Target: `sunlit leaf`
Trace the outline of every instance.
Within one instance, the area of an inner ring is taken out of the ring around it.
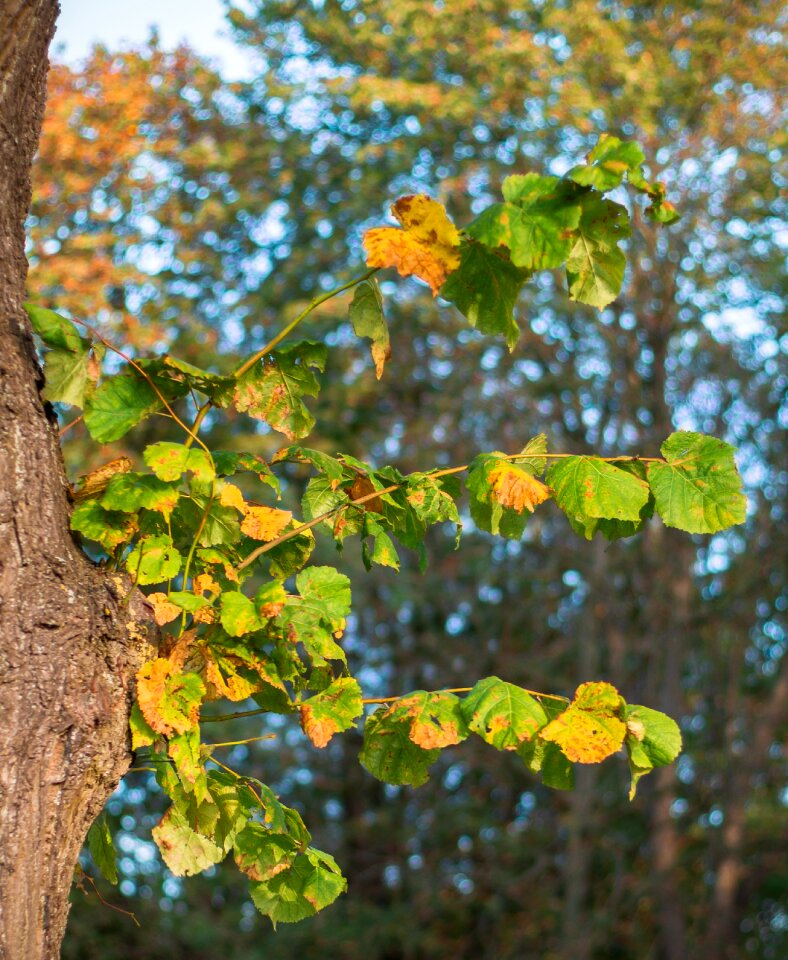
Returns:
[[[300,708],[300,716],[302,729],[315,746],[319,748],[325,747],[335,734],[351,728],[363,711],[361,691],[358,681],[351,677],[336,679],[326,689],[305,701]]]
[[[403,276],[415,276],[425,281],[436,296],[449,274],[459,266],[460,260],[458,249],[460,238],[457,229],[449,219],[442,205],[423,194],[400,197],[392,207],[392,213],[405,229],[385,227],[368,230],[364,236],[364,245],[367,255],[367,266],[380,268],[393,267]]]
[[[666,526],[675,527],[690,533],[713,533],[744,521],[746,516],[746,499],[742,492],[742,483],[734,459],[735,448],[721,440],[693,432],[678,432],[671,435],[660,448],[667,463],[656,462],[648,464],[648,480],[656,502],[656,509]]]
[[[624,705],[622,699],[614,687],[606,682],[583,683],[578,689],[571,704],[540,731],[540,738],[556,743],[570,761],[582,763],[597,763],[616,752],[622,747],[627,728],[621,716]]]
[[[531,739],[537,731],[547,723],[547,716],[541,704],[533,697],[517,686],[503,681],[496,677],[489,677],[478,682],[462,702],[462,711],[470,730],[499,750],[515,750],[525,741]]]
[[[383,303],[377,283],[372,279],[363,282],[356,287],[349,311],[349,317],[355,333],[358,337],[365,337],[371,340],[371,353],[375,368],[377,379],[381,379],[385,363],[391,356],[390,338],[387,325],[383,312]]]

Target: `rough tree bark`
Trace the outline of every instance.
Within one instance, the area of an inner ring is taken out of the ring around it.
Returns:
[[[39,399],[40,374],[23,305],[26,271],[23,227],[30,199],[30,167],[37,145],[45,99],[48,48],[59,7],[56,0],[0,0],[0,718],[0,959],[5,960],[50,960],[58,956],[67,918],[73,870],[87,830],[129,764],[127,721],[134,673],[146,656],[145,626],[135,621],[135,612],[118,600],[118,590],[80,552],[69,535],[67,489],[55,423]]]

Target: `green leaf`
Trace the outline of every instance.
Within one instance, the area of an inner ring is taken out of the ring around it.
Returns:
[[[176,605],[181,609],[191,613],[208,605],[209,601],[206,597],[197,595],[190,591],[171,591],[167,598],[169,602]]]
[[[238,637],[261,629],[264,624],[260,618],[253,602],[241,592],[226,590],[221,594],[220,605],[220,622],[225,631],[232,637]]]
[[[348,493],[342,488],[336,488],[327,476],[318,476],[312,478],[307,485],[301,503],[304,520],[308,522],[326,513],[333,511],[350,500]],[[326,521],[331,523],[330,519]]]
[[[742,492],[742,484],[734,460],[735,449],[724,441],[698,433],[678,432],[673,434],[662,444],[661,451],[667,463],[649,463],[647,474],[658,512],[666,526],[674,527],[690,533],[714,533],[744,521],[746,517],[746,499]]]
[[[135,701],[132,706],[130,717],[130,727],[132,738],[132,750],[137,750],[144,747],[153,745],[159,735],[149,725],[143,716],[138,703]]]
[[[169,870],[176,876],[188,876],[196,874],[221,861],[225,855],[223,849],[211,840],[192,829],[182,812],[173,806],[169,808],[160,822],[152,831],[153,838],[156,843]]]
[[[593,187],[603,193],[620,185],[627,174],[633,173],[637,174],[645,160],[645,156],[639,144],[633,141],[625,142],[614,136],[602,136],[587,157],[587,164],[576,166],[566,176],[580,185]]]
[[[571,790],[574,786],[574,769],[572,765],[557,745],[553,743],[546,743],[541,769],[541,775],[544,785],[553,789],[564,790]]]
[[[346,479],[346,471],[342,463],[334,457],[317,450],[304,447],[296,444],[292,444],[279,450],[272,458],[272,463],[288,461],[311,464],[318,472],[324,474],[329,483],[330,488],[334,490]]]
[[[345,617],[349,614],[351,597],[349,578],[330,567],[310,567],[299,572],[296,578],[296,586],[300,596],[289,599],[279,618],[279,622],[289,640],[302,643],[316,665],[321,665],[327,659],[346,661],[344,652],[335,641],[334,636],[341,633],[345,626]]]
[[[279,580],[284,580],[304,567],[315,548],[316,542],[310,529],[283,542],[263,555],[261,562],[268,561],[268,571],[271,576]]]
[[[511,262],[516,267],[532,270],[559,267],[568,256],[572,247],[572,232],[578,227],[581,211],[576,188],[569,188],[557,178],[528,174],[506,180],[503,194],[510,202],[492,205],[466,229],[473,238],[492,248],[502,245],[509,249]]]
[[[321,748],[325,747],[335,734],[352,728],[363,712],[362,693],[358,681],[351,677],[344,677],[334,681],[322,692],[310,698],[300,706],[300,716],[302,729],[316,747]]]
[[[84,422],[92,438],[100,443],[108,443],[118,439],[139,422],[161,408],[161,401],[148,383],[139,377],[127,374],[108,377],[85,402]]]
[[[169,535],[161,534],[142,537],[126,559],[126,570],[141,585],[147,585],[169,580],[175,577],[181,569],[182,557],[174,547]]]
[[[252,815],[253,807],[251,793],[240,785],[238,779],[222,771],[213,770],[208,773],[207,788],[211,799],[217,810],[216,822],[213,829],[213,840],[226,852],[234,842],[237,835],[246,825]]]
[[[682,736],[677,723],[666,714],[640,705],[628,705],[625,715],[630,734],[638,740],[655,766],[666,766],[677,758],[682,748]]]
[[[114,475],[110,480],[101,499],[101,506],[107,509],[130,513],[134,513],[141,509],[156,511],[168,516],[177,504],[180,493],[177,485],[167,483],[151,475],[131,472]]]
[[[375,367],[377,380],[381,378],[385,363],[391,356],[389,333],[383,311],[383,303],[377,282],[372,279],[363,282],[356,287],[349,311],[349,317],[356,336],[369,338],[371,342],[371,354]]]
[[[312,916],[332,903],[347,889],[347,883],[332,857],[308,847],[305,853],[298,855],[290,868],[278,874],[268,881],[250,883],[250,890],[252,901],[260,912],[270,918],[275,926],[278,922],[290,923]]]
[[[78,354],[86,352],[90,345],[90,341],[81,337],[74,323],[52,310],[28,302],[23,305],[26,311],[36,334],[41,337],[46,346],[54,350],[63,350]]]
[[[539,729],[547,724],[548,718],[541,704],[533,697],[520,688],[495,677],[489,677],[478,682],[462,702],[462,711],[470,730],[499,750],[517,750],[524,741],[530,740]]]
[[[85,500],[74,509],[70,521],[71,529],[78,532],[88,539],[97,542],[109,552],[113,551],[118,545],[128,540],[135,531],[134,521],[126,513],[105,510],[94,500]]]
[[[656,767],[668,765],[676,759],[681,752],[682,740],[680,729],[675,721],[664,713],[639,705],[628,705],[625,716],[627,730],[626,743],[631,776],[630,800],[634,799],[638,781]]]
[[[92,390],[94,381],[90,375],[91,359],[89,349],[89,341],[84,341],[85,346],[81,352],[57,349],[47,351],[44,360],[44,368],[45,386],[42,392],[42,397],[51,402],[58,402],[80,407],[84,407],[86,394]]]
[[[104,878],[113,885],[117,885],[118,877],[115,848],[105,813],[102,813],[90,828],[87,838],[88,847],[94,864]]]
[[[206,496],[194,495],[190,498],[181,497],[172,518],[173,531],[177,533],[180,548],[186,550],[193,540],[195,533],[199,530],[198,542],[201,547],[207,548],[218,545],[227,546],[237,543],[241,538],[241,531],[238,511],[234,507],[222,505],[218,499],[211,500]]]
[[[374,547],[369,553],[369,559],[370,563],[392,568],[398,571],[400,567],[399,557],[391,537],[376,523],[371,523],[366,525],[370,535],[374,538]]]
[[[191,448],[179,443],[159,442],[146,447],[143,453],[145,462],[159,479],[165,481],[176,481],[187,471],[191,471],[198,480],[209,482],[216,476],[208,454],[200,448]]]
[[[377,709],[365,722],[364,742],[360,757],[361,764],[376,778],[389,784],[420,786],[428,780],[428,768],[437,760],[440,753],[438,748],[424,749],[411,738],[412,717],[397,703],[388,708]],[[425,692],[417,692],[414,697]]]
[[[315,371],[324,371],[328,351],[325,345],[309,341],[303,341],[273,353],[262,362],[257,363],[238,379],[232,401],[239,412],[248,412],[250,416],[260,419],[292,440],[300,439],[310,432],[315,421],[301,398],[305,396],[317,397],[320,386]]]
[[[212,451],[213,458],[217,476],[223,477],[230,476],[242,471],[255,473],[260,481],[266,484],[274,490],[279,498],[281,492],[278,478],[273,474],[266,460],[262,457],[255,454],[243,452],[239,453],[228,451]]]
[[[517,268],[504,256],[480,243],[471,242],[462,244],[460,251],[460,265],[447,279],[440,291],[441,296],[454,304],[474,328],[487,335],[503,335],[510,349],[514,350],[520,331],[514,316],[514,309],[522,286],[530,276],[529,272]]]
[[[540,775],[544,785],[552,789],[571,790],[574,785],[574,768],[556,744],[544,741],[537,735],[533,739],[523,741],[517,749],[517,753],[529,770]]]
[[[650,497],[649,485],[635,472],[593,457],[567,457],[552,464],[548,470],[546,478],[558,505],[576,529],[583,530],[590,540],[597,527],[596,521],[605,518],[622,521],[632,521],[636,524],[641,523],[641,513],[647,505]]]
[[[571,299],[602,309],[617,297],[622,285],[626,261],[625,255],[618,246],[618,242],[631,234],[627,212],[623,206],[589,192],[581,197],[582,213],[574,242],[566,262],[567,275]]]
[[[529,440],[523,448],[520,455],[527,459],[518,459],[517,464],[530,472],[535,476],[541,475],[545,470],[547,461],[545,455],[548,451],[548,443],[546,435],[541,433]]]

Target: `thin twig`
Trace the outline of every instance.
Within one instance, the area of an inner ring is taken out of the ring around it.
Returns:
[[[71,421],[59,430],[58,435],[61,438],[76,425],[83,420],[83,415],[81,414]]]
[[[337,295],[365,281],[375,274],[379,268],[372,268],[361,275],[329,291],[314,298],[306,308],[302,311],[269,342],[241,365],[233,374],[236,379],[241,377],[259,360],[272,350],[296,328],[302,321],[320,305]]]
[[[407,476],[402,482],[377,490],[355,499],[343,502],[307,522],[301,524],[253,550],[235,569],[236,573],[241,572],[264,553],[320,524],[348,506],[360,506],[369,501],[399,489],[408,482]],[[556,459],[577,457],[582,455],[564,453],[558,454],[533,454],[520,453],[502,456],[501,459],[515,461],[521,459]],[[664,462],[662,458],[620,455],[612,457],[588,457],[592,459],[605,462],[627,461]],[[430,472],[426,475],[432,478],[440,478],[464,472],[470,468],[469,463],[458,466]]]
[[[85,873],[83,875],[86,880],[90,882],[98,899],[103,906],[130,917],[137,927],[140,927],[141,925],[134,913],[114,905],[105,900],[99,891],[95,881],[89,874]]]

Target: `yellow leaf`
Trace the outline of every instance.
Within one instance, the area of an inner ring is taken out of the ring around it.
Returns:
[[[405,229],[417,239],[425,243],[448,247],[457,247],[460,243],[459,232],[446,213],[445,208],[438,202],[423,194],[400,197],[392,207],[392,213]]]
[[[251,538],[268,542],[276,538],[292,519],[292,512],[263,506],[247,507],[246,516],[241,525],[242,532]]]
[[[551,495],[547,486],[527,472],[508,463],[503,462],[489,473],[493,499],[503,507],[512,508],[521,514],[525,508],[532,513],[537,505],[543,502]]]
[[[245,513],[247,509],[242,493],[238,487],[230,483],[225,483],[220,494],[220,501],[221,505],[235,507],[240,513]]]
[[[367,256],[367,265],[371,267],[395,267],[401,276],[414,275],[425,281],[435,297],[449,274],[456,270],[460,263],[459,246],[461,236],[441,205],[424,194],[401,197],[392,207],[392,213],[405,229],[385,227],[367,230],[363,241]]]
[[[146,600],[153,608],[154,619],[158,626],[164,625],[176,619],[182,612],[178,606],[170,602],[165,593],[158,592],[147,595]]]
[[[538,733],[543,740],[555,742],[570,761],[582,763],[597,763],[621,749],[628,727],[616,714],[620,711],[622,702],[620,695],[612,685],[602,682],[584,684],[577,688],[574,700],[565,711],[557,716]]]

